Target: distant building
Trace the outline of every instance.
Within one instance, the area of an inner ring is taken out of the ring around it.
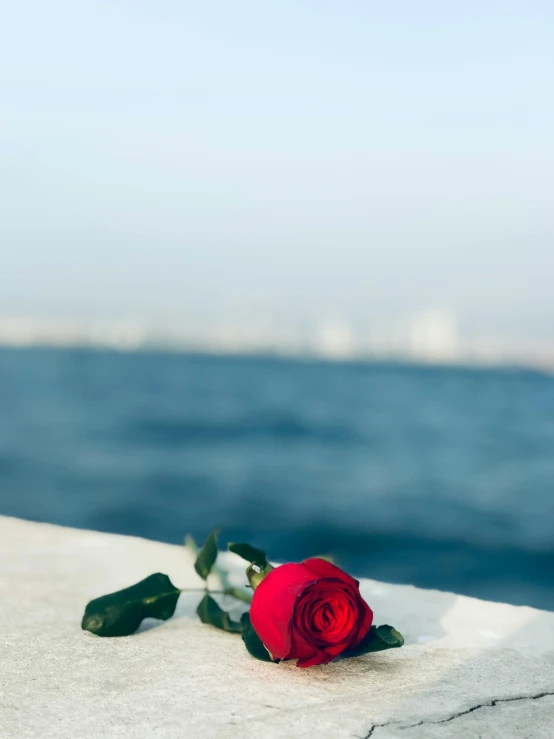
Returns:
[[[449,363],[460,359],[460,344],[455,317],[447,311],[435,310],[414,317],[410,334],[410,344],[411,354],[414,358],[428,362]]]

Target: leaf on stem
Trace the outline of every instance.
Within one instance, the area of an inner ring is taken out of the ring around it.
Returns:
[[[401,647],[404,643],[404,638],[398,631],[391,626],[387,625],[383,625],[378,627],[372,626],[367,635],[356,647],[343,653],[341,656],[346,657],[353,657],[362,655],[367,653],[380,651],[388,649]]]
[[[197,554],[199,549],[192,535],[188,533],[185,537],[184,544],[185,548],[188,549],[195,557]]]
[[[263,644],[253,627],[250,620],[249,613],[245,612],[241,618],[242,634],[242,638],[248,652],[256,659],[267,662],[272,662],[271,656]]]
[[[262,569],[267,565],[267,557],[265,552],[246,543],[229,543],[228,546],[229,551],[233,552],[245,560],[256,565]]]
[[[101,597],[89,602],[86,607],[82,622],[82,629],[103,637],[125,636],[134,633],[139,627],[143,619],[150,617],[165,620],[169,619],[174,613],[181,590],[174,586],[167,575],[160,573],[156,573],[128,588]]]
[[[220,607],[213,597],[206,593],[197,608],[197,613],[200,619],[203,623],[211,625],[219,629],[232,633],[240,633],[242,629],[241,624],[232,620],[227,612]]]
[[[220,529],[214,529],[209,534],[204,544],[198,553],[194,566],[197,573],[203,580],[207,579],[217,558],[218,551],[217,538]]]

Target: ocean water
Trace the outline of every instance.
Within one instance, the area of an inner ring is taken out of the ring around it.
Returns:
[[[160,353],[123,353],[86,350],[0,349],[0,513],[59,524],[137,535],[180,544],[188,531],[200,539],[216,524],[224,528],[222,539],[244,539],[267,550],[272,558],[283,560],[330,552],[351,573],[554,610],[554,377],[518,370],[476,370],[383,364],[346,364],[288,361],[270,358],[228,358]]]

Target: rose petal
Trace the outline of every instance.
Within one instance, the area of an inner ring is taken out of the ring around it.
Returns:
[[[301,668],[307,668],[313,666],[329,663],[335,657],[331,655],[324,651],[319,651],[314,655],[310,658],[304,659],[299,659],[296,664],[296,667]]]
[[[298,601],[293,622],[293,628],[302,631],[304,638],[310,643],[317,645],[320,649],[324,649],[331,644],[337,644],[358,639],[358,632],[364,617],[364,611],[357,587],[334,578],[321,580],[305,589]]]
[[[371,626],[374,614],[359,592],[359,581],[358,581],[333,564],[319,558],[309,558],[302,563],[315,572],[321,577],[328,578],[339,579],[353,587],[359,600],[359,626],[356,635],[352,642],[352,646],[356,646],[367,634]]]
[[[296,659],[296,658],[305,660],[313,657],[319,652],[318,648],[310,645],[298,631],[293,628],[291,631],[291,645],[289,655],[290,653],[291,658]]]
[[[291,624],[296,601],[305,588],[319,579],[313,570],[301,564],[290,563],[282,565],[269,572],[258,586],[254,592],[250,612],[250,620],[256,632],[265,646],[270,651],[274,658],[283,659],[287,658],[291,650]]]
[[[359,596],[360,604],[360,611],[361,615],[360,619],[360,623],[356,637],[352,644],[353,647],[357,645],[368,633],[373,621],[373,613],[370,607],[361,596]]]
[[[318,577],[318,579],[322,578],[337,579],[355,587],[357,591],[359,586],[359,581],[353,578],[337,566],[325,560],[318,558],[310,558],[303,561],[303,564],[315,573]]]

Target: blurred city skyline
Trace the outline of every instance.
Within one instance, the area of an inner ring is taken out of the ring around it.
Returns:
[[[435,361],[521,361],[551,365],[554,348],[554,220],[552,209],[554,159],[554,49],[551,42],[554,8],[550,2],[468,2],[459,7],[433,1],[392,3],[288,1],[272,6],[242,0],[230,6],[220,0],[206,3],[84,2],[24,0],[0,7],[0,341],[4,343],[88,343],[126,347],[154,344],[242,351],[316,352],[328,356],[413,356]]]
[[[337,318],[323,319],[311,325],[292,326],[261,318],[252,323],[225,321],[199,326],[176,323],[157,325],[128,320],[84,322],[80,321],[19,318],[0,318],[0,346],[23,347],[82,347],[115,349],[119,351],[164,350],[183,352],[203,352],[219,354],[264,354],[300,358],[311,357],[342,361],[355,360],[390,360],[443,365],[494,366],[510,364],[554,372],[554,346],[550,341],[524,340],[517,343],[498,336],[464,336],[460,333],[455,316],[448,311],[436,309],[394,320],[354,325]]]

